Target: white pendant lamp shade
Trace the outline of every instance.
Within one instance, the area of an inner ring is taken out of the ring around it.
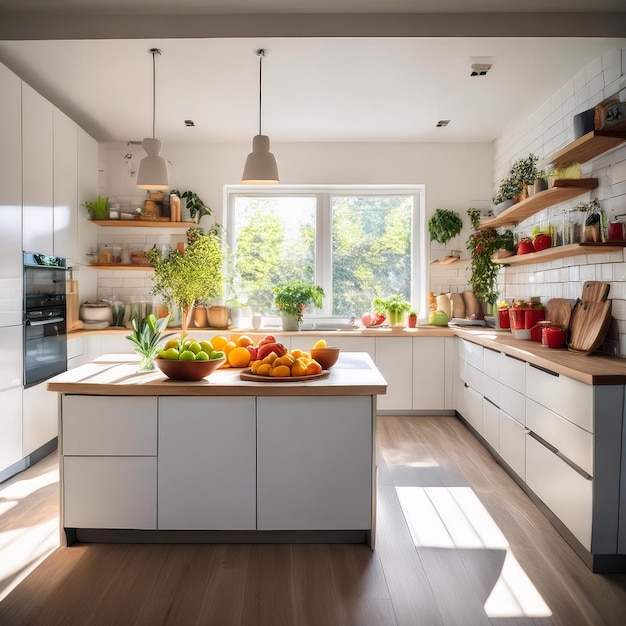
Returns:
[[[278,169],[274,155],[270,151],[270,141],[267,135],[262,134],[262,62],[266,50],[260,49],[255,52],[259,57],[259,133],[253,138],[252,151],[247,157],[244,168],[241,183],[246,184],[278,184],[279,180]]]
[[[253,145],[252,152],[248,154],[245,164],[242,179],[242,184],[279,184],[278,169],[274,155],[269,150],[270,146],[269,137],[265,135],[256,135],[253,139]]]
[[[161,148],[161,140],[153,138],[145,138],[142,143],[144,149],[147,154],[140,162],[137,180],[137,187],[141,189],[164,190],[169,188],[168,173],[167,164],[164,158],[160,156]]]
[[[155,138],[156,98],[156,56],[161,54],[161,50],[154,48],[149,51],[153,59],[153,101],[152,124],[152,138],[145,138],[142,143],[144,149],[147,155],[140,162],[137,180],[137,187],[141,189],[154,190],[164,190],[169,188],[169,181],[167,163],[164,158],[160,156],[162,144],[160,140]]]

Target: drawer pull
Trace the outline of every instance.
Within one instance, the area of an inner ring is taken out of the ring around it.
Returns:
[[[561,375],[558,373],[538,365],[531,363],[529,363],[530,367],[532,367],[548,374],[552,376],[558,377]]]
[[[556,456],[566,463],[570,467],[580,475],[587,480],[592,480],[593,477],[563,454],[556,448],[541,437],[532,431],[528,431],[528,435],[530,436],[543,446],[552,452]]]
[[[489,398],[485,396],[484,399],[488,402],[493,406],[498,409],[500,409],[500,407],[490,399]]]
[[[513,360],[518,361],[525,364],[527,362],[523,359],[509,354],[503,353],[502,353],[504,356]]]

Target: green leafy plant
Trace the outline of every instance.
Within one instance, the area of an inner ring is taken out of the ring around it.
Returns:
[[[109,211],[108,198],[106,197],[99,196],[96,200],[92,202],[85,202],[82,206],[86,208],[94,220],[104,220],[108,219],[109,215]]]
[[[511,174],[513,177],[521,186],[526,185],[532,185],[536,179],[538,174],[537,166],[538,158],[539,157],[531,153],[527,156],[516,160],[513,165],[511,170]]]
[[[169,321],[169,316],[157,319],[153,313],[138,321],[132,318],[133,333],[125,337],[135,344],[134,352],[140,355],[141,359],[140,366],[140,370],[153,370],[155,367],[154,360],[157,356],[158,346],[161,341],[174,335],[174,333],[163,333]]]
[[[495,304],[498,298],[497,285],[497,279],[500,265],[493,262],[493,256],[496,251],[502,249],[509,251],[514,251],[513,231],[507,230],[501,233],[495,228],[479,229],[480,211],[471,208],[467,211],[474,231],[467,240],[467,248],[471,254],[471,260],[470,264],[471,274],[469,281],[473,291],[478,300],[491,304]]]
[[[404,299],[404,295],[396,294],[385,299],[383,298],[374,298],[372,301],[372,309],[378,314],[386,316],[389,324],[393,326],[402,324],[405,314],[411,310],[412,306],[410,302]]]
[[[281,282],[272,289],[274,296],[274,304],[279,311],[287,315],[291,315],[297,318],[298,324],[302,321],[305,308],[310,305],[321,308],[324,294],[322,287],[297,279]]]
[[[496,193],[493,198],[493,204],[497,205],[508,200],[512,200],[516,196],[520,195],[522,191],[522,186],[511,174],[502,180]]]
[[[430,240],[444,244],[454,237],[460,234],[463,226],[463,223],[459,215],[455,211],[444,209],[437,209],[428,222],[428,228],[430,235]]]
[[[176,195],[186,201],[186,205],[190,212],[191,217],[199,223],[202,217],[206,215],[212,215],[212,211],[196,193],[190,190],[180,191],[172,188],[171,193]]]
[[[205,233],[200,229],[193,227],[188,230],[188,244],[182,253],[177,250],[165,253],[155,247],[145,254],[154,266],[152,294],[161,296],[168,307],[176,306],[183,310],[183,335],[186,331],[187,314],[196,302],[207,302],[221,295],[223,288],[223,253],[221,239],[212,231]]]

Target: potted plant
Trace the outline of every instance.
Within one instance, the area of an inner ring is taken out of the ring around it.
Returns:
[[[376,313],[385,315],[389,323],[393,327],[405,327],[405,314],[412,309],[411,303],[404,299],[403,295],[397,294],[386,299],[380,298],[375,298],[372,302],[372,307]]]
[[[223,287],[223,254],[221,240],[212,230],[206,233],[197,227],[193,227],[187,230],[188,243],[183,252],[176,250],[165,253],[156,247],[145,253],[154,266],[152,294],[161,296],[170,309],[177,306],[182,312],[182,335],[186,334],[189,315],[195,302],[207,302],[221,295]]]
[[[531,152],[528,156],[516,160],[513,165],[511,170],[511,174],[514,180],[518,182],[522,190],[522,196],[528,197],[528,186],[533,185],[537,177],[538,172],[537,167],[538,157]]]
[[[303,318],[304,311],[307,306],[314,306],[321,309],[324,292],[322,288],[316,285],[297,279],[292,279],[281,283],[273,288],[274,302],[277,309],[281,312],[283,324],[283,330],[298,330]]]
[[[455,211],[444,209],[437,209],[428,222],[428,228],[430,235],[430,241],[437,241],[438,243],[445,244],[454,237],[459,235],[462,229],[463,225],[461,218]]]
[[[509,175],[502,180],[497,191],[492,200],[494,207],[494,214],[496,215],[514,204],[514,197],[521,195],[522,189],[518,181],[511,175]]]
[[[170,193],[176,195],[184,202],[189,210],[191,216],[198,224],[203,216],[212,214],[212,210],[205,204],[195,192],[188,190],[182,192],[176,189],[172,189]]]
[[[508,229],[502,233],[494,228],[479,229],[480,211],[472,208],[467,210],[474,231],[467,240],[467,249],[470,250],[471,258],[470,264],[471,274],[469,282],[477,299],[486,303],[491,307],[498,301],[497,280],[500,264],[494,263],[492,257],[497,250],[504,249],[510,252],[515,250],[513,232]]]
[[[416,328],[417,326],[418,313],[416,311],[412,310],[410,310],[408,316],[408,324],[409,328]]]

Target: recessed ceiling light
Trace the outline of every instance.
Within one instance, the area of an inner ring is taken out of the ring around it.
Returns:
[[[186,127],[195,127],[195,124],[193,120],[188,119],[183,121]]]
[[[439,120],[437,124],[436,123],[436,127],[447,127],[451,120]]]

